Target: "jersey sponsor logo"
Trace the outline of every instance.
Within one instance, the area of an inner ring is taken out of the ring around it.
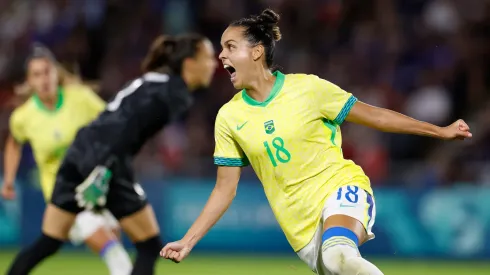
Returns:
[[[273,120],[269,120],[264,123],[264,126],[266,134],[271,134],[275,132],[274,120],[273,122]]]
[[[237,131],[239,131],[249,122],[247,121],[241,125],[237,125]]]

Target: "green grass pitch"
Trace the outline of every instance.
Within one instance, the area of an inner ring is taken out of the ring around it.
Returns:
[[[198,254],[191,256],[182,263],[176,264],[166,260],[159,260],[156,274],[187,275],[309,275],[313,274],[299,259],[293,256],[289,257],[281,256],[251,256],[243,255],[231,256]],[[490,262],[458,262],[424,261],[378,260],[374,259],[373,262],[387,275],[462,275],[466,274],[477,275],[490,275]],[[49,259],[37,268],[32,274],[37,275],[104,275],[108,273],[104,265],[97,256],[88,253],[64,251]],[[0,273],[4,274],[14,254],[10,252],[0,252]]]

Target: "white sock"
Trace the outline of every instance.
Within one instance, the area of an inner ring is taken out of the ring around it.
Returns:
[[[345,259],[344,270],[341,274],[342,275],[383,275],[383,274],[376,266],[365,259],[359,256],[360,257],[354,257]]]
[[[133,266],[130,258],[123,246],[118,242],[114,240],[107,242],[103,249],[101,250],[100,255],[104,260],[109,270],[111,275],[130,275],[132,271]]]
[[[342,236],[337,236],[329,239],[324,242],[322,248],[322,258],[324,265],[329,271],[335,275],[384,275],[378,268],[368,261],[362,258],[354,242]]]

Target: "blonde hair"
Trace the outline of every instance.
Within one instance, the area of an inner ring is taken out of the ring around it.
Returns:
[[[78,74],[71,73],[60,64],[56,63],[55,65],[57,69],[58,77],[58,84],[62,86],[73,84],[83,84],[83,82]]]
[[[83,81],[81,77],[78,73],[73,73],[68,71],[65,67],[58,63],[56,63],[56,66],[58,74],[58,82],[60,86],[77,85],[81,85],[86,86],[93,90],[94,91],[98,91],[99,89],[99,85],[97,81]]]

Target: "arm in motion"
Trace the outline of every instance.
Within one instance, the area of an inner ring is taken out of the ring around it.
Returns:
[[[346,118],[347,121],[359,124],[385,132],[409,134],[432,137],[442,139],[463,139],[472,137],[469,127],[463,120],[459,120],[446,127],[439,127],[435,125],[417,120],[399,113],[387,109],[375,107],[361,102],[356,102],[353,106]]]
[[[201,213],[183,238],[183,239],[177,242],[167,244],[161,251],[161,256],[165,258],[173,260],[175,262],[179,262],[185,258],[200,239],[202,239],[209,230],[214,226],[230,206],[236,194],[236,191],[241,171],[241,167],[227,167],[221,166],[218,167],[216,184],[208,200]]]

